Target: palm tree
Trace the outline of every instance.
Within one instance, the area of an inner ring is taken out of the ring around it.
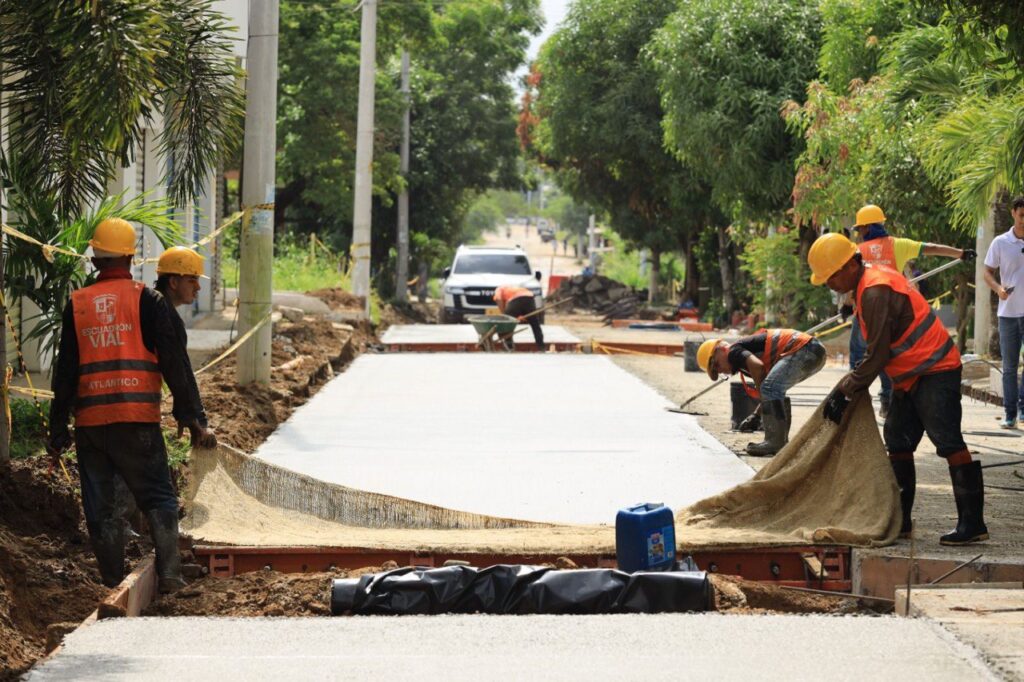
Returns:
[[[244,106],[239,70],[233,58],[227,22],[209,0],[0,0],[0,95],[8,111],[0,126],[9,147],[0,153],[0,190],[17,229],[43,243],[81,252],[94,225],[105,216],[118,215],[151,228],[166,245],[180,234],[168,216],[174,206],[192,202],[202,181],[241,137]],[[70,290],[86,281],[80,258],[50,254],[20,242],[7,244],[3,269],[9,295],[30,297],[42,311],[30,335],[52,339],[60,323],[59,311]],[[121,197],[107,197],[107,188],[117,169],[127,164],[143,146],[143,131],[160,118],[159,154],[174,159],[174,171],[168,182],[170,203],[133,201],[121,207]],[[7,439],[0,437],[0,461],[4,460]],[[0,306],[0,325],[7,312]]]

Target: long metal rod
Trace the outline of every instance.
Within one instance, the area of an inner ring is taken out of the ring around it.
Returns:
[[[935,585],[965,567],[973,563],[982,557],[984,554],[979,554],[962,563],[928,583],[930,585]]]
[[[962,259],[955,259],[932,270],[917,276],[909,280],[910,284],[923,280],[950,268],[962,262]],[[704,395],[720,385],[729,381],[728,376],[704,389],[685,401],[671,411],[677,411],[681,410],[698,398]],[[841,319],[843,314],[837,314],[803,332],[810,335]]]
[[[883,597],[834,591],[783,585],[782,589],[832,596],[870,600],[894,604],[896,600]]]

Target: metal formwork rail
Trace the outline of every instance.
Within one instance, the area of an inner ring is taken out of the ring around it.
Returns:
[[[400,566],[440,566],[450,561],[466,562],[475,566],[486,566],[498,564],[540,564],[553,563],[560,557],[570,558],[579,567],[616,567],[615,556],[601,553],[583,554],[515,554],[444,552],[425,552],[349,547],[270,547],[197,545],[192,549],[198,561],[208,567],[211,576],[226,577],[267,568],[286,573],[317,572],[378,566],[392,560]],[[851,588],[850,548],[838,546],[788,546],[732,549],[697,550],[690,553],[699,567],[710,572],[737,575],[744,579],[788,586],[801,586],[848,592]]]

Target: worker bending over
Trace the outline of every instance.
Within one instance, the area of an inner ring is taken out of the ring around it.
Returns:
[[[903,516],[901,534],[909,534],[913,528],[911,514],[917,483],[913,455],[925,432],[949,466],[958,515],[957,529],[940,537],[941,545],[960,545],[989,538],[983,518],[983,483],[980,462],[973,461],[962,438],[960,385],[962,365],[957,347],[922,295],[912,288],[905,277],[889,267],[865,264],[859,249],[842,234],[826,234],[816,239],[807,256],[815,286],[824,283],[841,295],[853,291],[858,319],[866,337],[867,348],[864,360],[843,378],[825,401],[824,415],[839,425],[850,398],[867,388],[882,370],[892,378],[894,393],[884,427],[885,444],[899,488]]]
[[[906,275],[907,263],[921,256],[942,256],[971,262],[977,253],[973,250],[890,236],[885,228],[886,217],[880,207],[869,203],[857,211],[854,229],[859,235],[858,249],[865,264],[884,265]],[[856,317],[852,321],[849,351],[850,369],[854,368],[863,359],[866,348],[861,327]],[[891,403],[892,384],[886,373],[882,372],[880,376],[882,387],[879,395],[881,416],[886,417]],[[848,301],[843,310],[844,319],[852,313],[852,304]]]
[[[531,329],[538,349],[545,352],[548,346],[544,343],[542,327],[538,315],[533,314],[537,310],[533,293],[527,288],[504,285],[496,289],[493,298],[502,314],[517,318],[521,322],[527,322]],[[511,335],[503,339],[507,349],[512,350],[513,346]]]
[[[749,376],[755,385],[752,389],[743,381],[744,390],[754,399],[759,400],[765,434],[764,442],[747,444],[746,452],[755,456],[772,456],[787,443],[791,424],[791,415],[785,409],[786,394],[789,389],[820,371],[824,365],[827,353],[822,344],[808,334],[792,329],[767,329],[732,343],[717,339],[705,341],[699,348],[697,355],[698,365],[715,381],[719,375],[740,373],[741,377]]]
[[[69,413],[74,412],[75,428],[74,437],[81,478],[83,509],[104,585],[115,586],[124,578],[124,526],[114,509],[114,477],[120,473],[147,519],[155,549],[160,592],[170,592],[183,585],[178,552],[178,501],[172,486],[161,427],[161,380],[165,381],[174,397],[173,414],[180,425],[190,429],[194,445],[208,439],[202,408],[183,345],[178,340],[163,296],[132,280],[130,268],[136,245],[136,233],[129,223],[117,218],[101,221],[89,243],[95,252],[92,261],[99,273],[95,283],[73,292],[64,310],[60,344],[52,383],[54,398],[51,404],[48,454],[58,458],[73,442],[68,427]]]

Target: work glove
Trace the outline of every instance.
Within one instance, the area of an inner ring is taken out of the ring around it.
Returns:
[[[840,307],[840,313],[842,321],[844,322],[854,313],[854,308],[852,304],[845,304]]]
[[[835,388],[826,399],[823,410],[826,418],[832,421],[837,425],[841,423],[843,415],[849,404],[849,399],[839,390]]]
[[[190,443],[193,448],[211,449],[217,447],[217,441],[216,437],[212,431],[200,424],[196,419],[190,422],[179,422],[177,435],[180,440],[185,429],[188,428],[190,435]]]
[[[962,249],[961,260],[966,263],[972,262],[976,259],[977,255],[976,250],[972,249]]]
[[[52,471],[55,466],[59,465],[61,456],[65,452],[70,449],[73,443],[73,439],[69,431],[66,428],[55,432],[51,432],[50,437],[45,446],[48,455],[50,459],[50,470]]]

